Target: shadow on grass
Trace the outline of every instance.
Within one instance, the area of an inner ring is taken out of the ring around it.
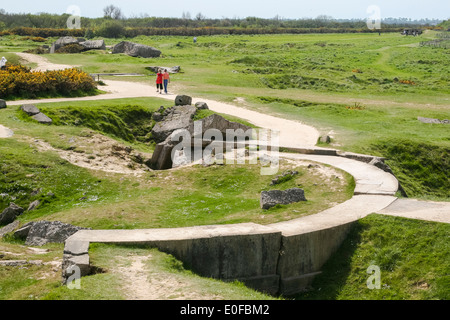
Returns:
[[[361,239],[361,234],[368,225],[364,225],[357,221],[352,227],[348,235],[336,253],[332,255],[322,268],[322,273],[315,278],[312,285],[312,290],[292,297],[297,300],[337,300],[341,290],[345,285],[348,278],[351,272],[351,264],[353,256]]]

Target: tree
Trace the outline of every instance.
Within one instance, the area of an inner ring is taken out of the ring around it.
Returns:
[[[104,13],[104,17],[107,18],[116,20],[123,19],[125,18],[120,8],[113,5],[108,5],[110,6],[107,6],[103,9]]]
[[[196,20],[201,21],[206,19],[206,18],[203,14],[199,12],[196,16]]]
[[[191,16],[190,12],[185,12],[183,11],[182,15],[182,19],[185,20],[191,20]]]
[[[124,35],[125,31],[124,27],[122,26],[122,22],[108,20],[103,22],[99,29],[96,30],[95,34],[98,36],[109,38],[118,38]]]

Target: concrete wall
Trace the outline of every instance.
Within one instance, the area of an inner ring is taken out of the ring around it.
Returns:
[[[89,263],[88,251],[90,242],[95,242],[125,244],[138,244],[157,248],[162,251],[171,254],[183,262],[186,266],[199,275],[228,281],[239,280],[254,289],[272,294],[280,294],[289,295],[304,291],[311,283],[315,275],[320,274],[320,269],[332,253],[336,251],[348,233],[351,223],[331,228],[319,230],[312,232],[301,232],[297,234],[283,235],[281,231],[269,226],[262,226],[255,224],[246,223],[233,225],[216,226],[209,231],[210,226],[199,227],[181,228],[174,230],[155,229],[143,230],[83,230],[68,238],[65,247],[63,268],[79,264],[83,275],[87,275],[90,271],[87,267]],[[63,271],[63,281],[71,274]]]
[[[316,275],[320,274],[322,266],[329,258],[332,254],[336,252],[347,235],[353,223],[348,223],[334,227],[310,232],[287,236],[282,236],[280,255],[276,274],[280,275],[280,285],[279,292],[285,295],[291,295],[305,290],[311,285],[313,280]]]

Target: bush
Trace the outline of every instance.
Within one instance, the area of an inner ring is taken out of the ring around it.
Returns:
[[[29,98],[55,96],[65,96],[85,94],[93,92],[96,88],[95,81],[86,73],[74,68],[70,69],[43,72],[37,71],[31,71],[27,66],[7,64],[6,69],[0,71],[0,98],[15,98],[20,97]]]
[[[55,53],[79,53],[85,50],[86,49],[82,46],[78,44],[69,44],[67,45],[62,47],[55,51]]]
[[[46,40],[45,38],[39,37],[33,37],[29,39],[32,40],[34,42],[45,42]]]
[[[118,21],[113,20],[111,21],[107,21],[103,22],[99,29],[96,31],[96,35],[101,37],[112,38],[118,38],[124,35],[125,34],[125,30],[122,24]]]
[[[92,29],[86,29],[86,31],[84,35],[85,38],[89,40],[90,39],[94,38],[95,35]]]

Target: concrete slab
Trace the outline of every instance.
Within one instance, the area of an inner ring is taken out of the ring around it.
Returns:
[[[80,230],[66,240],[71,242],[76,241],[100,242],[103,243],[141,243],[159,241],[170,241],[196,239],[219,237],[233,236],[245,234],[247,235],[258,234],[269,234],[275,232],[272,228],[252,223],[244,223],[240,224],[220,225],[197,226],[193,227],[177,228],[145,229],[119,230]]]
[[[398,199],[386,208],[377,212],[377,213],[381,214],[401,217],[422,220],[432,221],[446,223],[450,223],[450,202],[443,202],[421,201],[413,199]]]
[[[268,225],[268,227],[281,231],[283,236],[291,236],[300,234],[309,233],[325,229],[333,228],[342,225],[356,221],[370,214],[384,209],[398,198],[392,196],[370,195],[359,195],[353,197],[349,200],[341,204],[316,214],[288,221],[281,222]]]
[[[356,183],[355,192],[356,195],[364,194],[371,195],[390,195],[394,196],[398,190],[399,186],[398,181],[393,175],[382,170],[372,165],[359,161],[350,158],[321,155],[301,154],[279,154],[282,157],[290,159],[309,160],[327,164],[345,171],[352,175],[354,178]]]

